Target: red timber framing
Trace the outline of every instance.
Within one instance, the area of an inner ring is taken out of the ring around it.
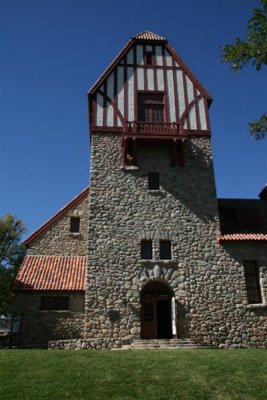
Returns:
[[[111,132],[120,134],[122,140],[123,158],[125,165],[135,165],[137,145],[142,142],[166,142],[170,145],[171,165],[184,164],[184,144],[189,136],[210,136],[210,125],[208,111],[212,98],[180,57],[169,44],[164,37],[145,31],[133,37],[122,50],[88,92],[89,107],[90,129],[91,134],[99,132]],[[164,99],[164,118],[160,121],[154,122],[152,117],[149,121],[138,119],[138,97],[140,93],[153,95],[162,94]]]

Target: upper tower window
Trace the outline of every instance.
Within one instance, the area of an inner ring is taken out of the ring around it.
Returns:
[[[145,64],[148,65],[153,65],[153,52],[151,51],[145,51]]]
[[[163,94],[151,94],[147,93],[149,94],[139,94],[138,97],[138,121],[142,122],[155,123],[163,123],[164,121],[164,99]]]

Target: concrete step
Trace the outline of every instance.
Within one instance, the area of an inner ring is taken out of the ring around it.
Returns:
[[[134,340],[131,345],[126,345],[122,346],[121,350],[127,350],[131,349],[135,350],[148,349],[193,349],[208,348],[208,346],[205,346],[199,343],[197,343],[190,339],[186,338],[184,339],[148,339],[146,340],[142,339]]]

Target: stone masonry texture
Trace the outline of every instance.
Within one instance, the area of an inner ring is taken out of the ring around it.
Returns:
[[[14,301],[14,315],[22,315],[22,321],[23,333],[20,344],[22,346],[27,346],[31,345],[38,346],[47,346],[49,340],[70,339],[78,338],[83,336],[84,326],[84,292],[60,292],[56,293],[47,291],[43,292],[22,291],[16,293]],[[40,310],[41,298],[43,296],[69,296],[69,310],[65,311],[46,311]]]
[[[122,164],[120,136],[116,134],[92,134],[91,149],[91,177],[89,207],[88,268],[85,308],[86,317],[85,330],[85,338],[140,338],[140,292],[148,282],[161,281],[171,288],[175,297],[178,338],[186,337],[210,345],[225,347],[266,347],[267,343],[266,335],[267,327],[266,306],[248,305],[246,293],[243,260],[258,260],[263,300],[265,305],[267,300],[266,259],[267,245],[263,243],[229,243],[221,245],[216,241],[220,232],[212,158],[209,138],[193,137],[186,142],[184,166],[170,167],[170,150],[168,145],[138,144],[137,155],[137,169],[125,170]],[[140,243],[142,239],[151,239],[153,244],[153,260],[141,260]],[[170,240],[172,248],[172,260],[159,260],[159,240]],[[160,191],[148,191],[147,175],[151,172],[158,172],[160,176]],[[111,316],[116,315],[115,321]]]
[[[84,197],[55,222],[33,240],[29,246],[27,254],[30,255],[53,255],[76,256],[87,256],[88,230],[88,196]],[[80,217],[80,233],[70,233],[70,217]]]

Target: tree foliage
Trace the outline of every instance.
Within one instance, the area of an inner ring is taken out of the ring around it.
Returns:
[[[25,248],[21,241],[21,236],[26,230],[24,224],[14,216],[10,214],[7,214],[0,218],[0,314],[8,314],[10,311],[12,284],[17,270],[25,255]]]
[[[262,8],[257,8],[253,9],[253,15],[247,24],[247,30],[246,39],[244,40],[237,38],[235,43],[231,45],[228,44],[222,47],[222,60],[226,63],[231,63],[231,69],[235,72],[250,64],[255,67],[258,72],[261,68],[267,65],[267,0],[259,0],[260,6]],[[267,133],[267,115],[265,112],[258,121],[250,122],[249,125],[249,130],[252,136],[253,136],[257,139],[262,139]]]

